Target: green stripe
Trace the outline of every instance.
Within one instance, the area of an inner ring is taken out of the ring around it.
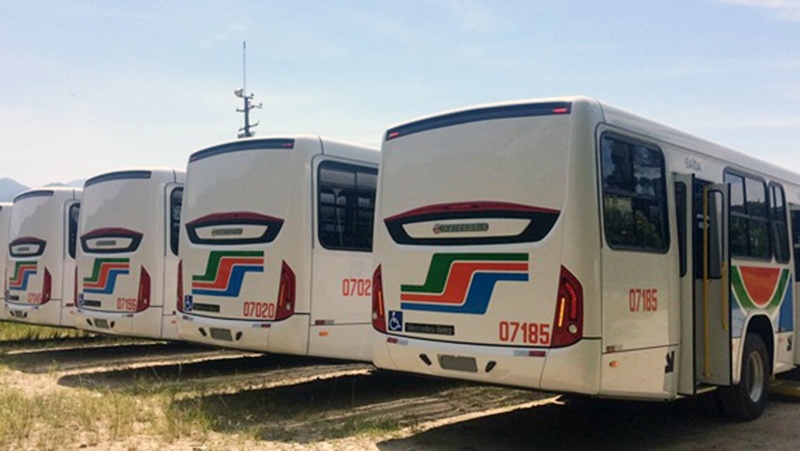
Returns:
[[[401,291],[406,292],[415,292],[440,293],[443,291],[452,263],[456,261],[528,261],[528,254],[524,253],[455,253],[451,254],[435,254],[432,258],[428,274],[424,285],[401,285]]]
[[[770,308],[776,307],[780,304],[784,297],[785,292],[789,277],[789,273],[788,269],[782,269],[781,274],[778,285],[778,288],[775,293],[768,306]]]
[[[213,282],[216,278],[220,262],[223,257],[263,257],[263,251],[211,251],[207,265],[205,274],[192,276],[192,281],[209,282]]]
[[[755,304],[751,300],[744,286],[738,266],[734,266],[731,272],[731,285],[736,296],[739,301],[742,305],[745,310],[756,308]]]
[[[99,281],[100,272],[100,268],[103,262],[118,263],[128,263],[130,259],[126,258],[100,258],[96,259],[95,258],[92,274],[89,278],[83,278],[84,282],[92,283]]]

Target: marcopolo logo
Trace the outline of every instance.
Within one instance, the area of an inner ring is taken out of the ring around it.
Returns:
[[[401,309],[408,310],[477,314],[481,315],[486,312],[496,283],[505,281],[514,282],[528,282],[528,255],[524,253],[446,253],[433,255],[424,285],[401,285]]]
[[[33,261],[17,261],[15,265],[13,273],[11,277],[8,281],[8,286],[10,290],[16,290],[23,291],[27,290],[27,287],[30,276],[36,274],[37,270],[37,262]]]
[[[83,278],[83,290],[85,293],[102,294],[113,294],[118,275],[125,275],[129,274],[130,266],[130,262],[128,258],[97,258],[94,262],[91,276]]]
[[[469,223],[447,224],[440,224],[438,223],[433,226],[433,231],[436,235],[444,233],[466,233],[487,232],[489,229],[489,224],[484,222],[477,223]]]
[[[209,256],[205,274],[192,276],[192,295],[199,295],[217,296],[226,297],[235,297],[239,295],[245,274],[249,272],[264,272],[264,251],[212,251]]]

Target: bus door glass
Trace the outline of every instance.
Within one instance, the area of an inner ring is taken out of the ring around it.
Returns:
[[[730,385],[732,381],[731,368],[731,320],[729,287],[729,229],[728,225],[729,195],[729,184],[708,184],[696,180],[693,189],[694,207],[694,215],[697,219],[693,235],[693,254],[700,257],[694,260],[694,312],[695,374],[698,382],[711,385]]]

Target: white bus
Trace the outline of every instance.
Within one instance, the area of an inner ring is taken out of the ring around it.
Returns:
[[[162,339],[178,339],[175,311],[178,270],[179,223],[185,172],[173,169],[144,168],[110,172],[92,177],[85,182],[79,230],[79,244],[77,260],[78,294],[75,318],[75,327],[89,331],[120,335]]]
[[[0,310],[0,320],[4,320],[7,319],[5,306],[6,288],[6,268],[8,253],[8,237],[12,206],[11,202],[2,202],[0,205],[0,274],[3,278],[0,287],[2,290],[2,297],[3,306]]]
[[[793,243],[800,243],[800,176],[780,168],[590,99],[577,97],[536,100],[480,106],[427,117],[389,129],[384,137],[376,216],[373,294],[374,363],[381,368],[551,391],[643,400],[669,400],[716,390],[726,412],[739,420],[759,417],[766,401],[770,375],[791,369],[800,359],[796,334],[797,256],[790,251],[790,223]]]
[[[189,341],[256,351],[371,361],[370,289],[372,266],[372,232],[379,154],[376,150],[314,136],[301,135],[240,140],[201,150],[191,155],[187,170],[187,188],[182,215],[183,227],[180,250],[182,282],[179,300],[179,338]]]
[[[25,191],[14,198],[8,240],[7,278],[5,308],[8,319],[32,324],[74,327],[75,269],[76,242],[82,189],[57,186]]]

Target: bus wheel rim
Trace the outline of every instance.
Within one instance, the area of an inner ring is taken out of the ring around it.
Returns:
[[[762,356],[758,352],[754,352],[749,355],[748,360],[747,371],[748,373],[746,382],[750,399],[754,402],[758,402],[761,398],[763,394],[765,375]]]

